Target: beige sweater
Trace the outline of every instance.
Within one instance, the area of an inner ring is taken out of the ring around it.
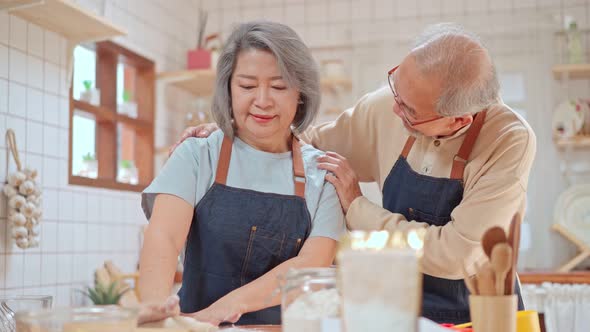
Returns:
[[[524,213],[528,179],[536,148],[536,138],[530,126],[519,116],[504,104],[498,104],[490,108],[464,172],[464,193],[462,201],[452,212],[451,221],[444,226],[433,226],[406,219],[403,215],[391,212],[373,203],[363,196],[353,200],[346,216],[349,229],[376,230],[385,229],[390,230],[408,227],[427,227],[427,231],[422,264],[424,274],[450,279],[462,279],[461,264],[465,264],[469,273],[474,274],[474,262],[483,262],[485,256],[480,244],[483,233],[490,227],[498,225],[507,230],[514,212]],[[354,108],[347,110],[333,122],[322,124],[307,131],[303,139],[321,150],[338,152],[349,160],[361,181],[375,181],[382,187],[390,171],[401,152],[408,136],[401,119],[393,113],[393,96],[389,88],[385,87],[361,98]],[[438,139],[419,135],[408,157],[408,161],[413,170],[424,175],[446,178],[450,176],[452,161],[463,141],[467,127],[452,136]]]

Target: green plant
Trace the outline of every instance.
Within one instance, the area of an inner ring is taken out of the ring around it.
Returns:
[[[92,153],[88,153],[82,156],[84,162],[85,161],[92,161],[96,160],[96,159],[95,155],[91,154]]]
[[[129,169],[133,167],[133,162],[130,160],[121,160],[120,163],[119,162],[121,168],[125,169]]]
[[[117,305],[122,296],[130,289],[126,289],[122,291],[119,289],[119,285],[117,282],[113,282],[106,286],[101,283],[97,283],[94,288],[87,287],[87,291],[80,291],[85,295],[92,301],[94,305]]]
[[[90,80],[84,80],[83,82],[84,88],[85,86],[86,91],[90,91],[90,90],[92,86],[92,81]]]
[[[125,90],[123,91],[123,95],[122,97],[124,102],[128,102],[131,101],[131,92],[127,90]]]

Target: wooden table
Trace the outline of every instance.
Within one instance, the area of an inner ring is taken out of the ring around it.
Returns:
[[[222,331],[231,332],[281,332],[281,326],[279,325],[245,325],[243,326],[239,326],[225,327],[221,328]]]

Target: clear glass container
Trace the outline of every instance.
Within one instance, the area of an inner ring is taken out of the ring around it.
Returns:
[[[16,329],[15,318],[15,314],[19,312],[44,309],[50,309],[52,304],[52,296],[40,295],[29,295],[27,296],[16,296],[0,297],[0,331],[5,332],[14,332]]]
[[[134,309],[123,308],[116,306],[98,306],[93,307],[67,308],[16,313],[17,332],[118,332],[135,331],[137,324],[137,317],[138,311]]]
[[[397,232],[389,233],[385,231],[372,232],[354,231],[350,232],[347,238],[342,240],[338,256],[340,289],[342,293],[342,320],[346,332],[385,331],[417,332],[422,296],[422,275],[420,271],[420,261],[425,233],[425,230],[410,230],[406,232]]]
[[[339,324],[339,318],[340,296],[337,287],[336,268],[308,268],[306,269],[292,269],[286,274],[281,292],[282,296],[281,311],[282,309],[282,332],[289,332],[304,331],[309,332],[319,332],[327,324]]]

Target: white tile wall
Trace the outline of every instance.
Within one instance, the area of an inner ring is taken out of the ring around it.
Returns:
[[[8,84],[7,80],[1,79],[0,80],[0,113],[6,113],[8,109]]]
[[[10,19],[6,11],[0,11],[0,43],[7,45],[9,44],[10,24]]]
[[[39,58],[30,54],[27,58],[27,84],[32,87],[39,89],[43,89],[44,80],[43,79],[44,70],[43,69],[43,61]]]
[[[46,61],[44,65],[44,90],[54,95],[58,95],[60,91],[59,85],[60,79],[59,74],[59,69],[58,65],[48,61]]]
[[[16,83],[9,83],[9,113],[16,116],[22,117],[26,117],[26,86]]]
[[[43,124],[30,121],[27,125],[27,151],[32,153],[43,154],[43,139],[44,141],[43,132]]]
[[[27,119],[39,122],[43,122],[43,115],[44,95],[42,91],[35,88],[28,87],[27,90],[27,102],[26,109],[27,107],[26,115]]]
[[[43,29],[36,25],[29,22],[28,27],[28,50],[29,54],[34,55],[38,57],[43,58],[44,54],[44,42]]]
[[[10,16],[10,40],[9,44],[13,47],[22,51],[26,53],[27,47],[27,22],[15,16]]]
[[[23,84],[27,84],[27,57],[25,52],[14,49],[10,49],[9,54],[10,67],[9,70],[9,77],[12,81],[17,82]]]
[[[60,64],[60,39],[63,39],[59,35],[51,31],[45,30],[44,37],[44,47],[45,59],[50,62],[56,65]]]
[[[9,74],[9,56],[8,47],[4,45],[0,44],[0,78],[4,78],[7,79]]]
[[[39,249],[23,251],[15,247],[7,235],[5,200],[0,199],[0,294],[32,294],[41,292],[55,296],[55,305],[68,305],[73,297],[72,288],[81,288],[92,281],[94,269],[108,258],[118,262],[125,271],[132,272],[136,267],[139,252],[137,239],[140,227],[145,221],[139,210],[139,194],[67,185],[67,168],[69,137],[69,88],[67,84],[66,51],[66,40],[57,34],[10,15],[3,10],[0,14],[0,130],[3,135],[6,128],[14,128],[23,162],[38,169],[43,190],[43,218],[41,226],[41,245]],[[107,1],[107,19],[114,21],[129,31],[129,35],[116,41],[155,61],[158,70],[174,70],[185,66],[185,50],[194,46],[196,22],[193,17],[197,7],[192,0],[179,0],[163,3],[159,0],[141,1]],[[0,181],[4,182],[6,153],[4,139],[0,139]],[[268,7],[267,15],[274,15],[283,11],[280,2]],[[90,8],[101,8],[102,0],[86,0],[81,4]],[[238,5],[232,17],[240,14]],[[8,167],[13,171],[15,167],[12,160]]]

